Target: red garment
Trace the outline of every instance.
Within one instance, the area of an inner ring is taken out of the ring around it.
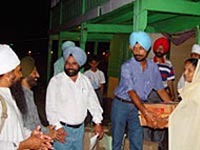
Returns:
[[[161,45],[162,45],[164,49],[164,53],[167,53],[169,50],[169,43],[168,39],[164,38],[166,37],[160,37],[162,38],[158,38],[154,43],[153,47],[153,51],[154,51]]]
[[[153,60],[156,64],[158,61],[156,56],[154,56],[153,59]],[[165,58],[160,58],[161,62],[162,63],[166,63],[166,62]]]

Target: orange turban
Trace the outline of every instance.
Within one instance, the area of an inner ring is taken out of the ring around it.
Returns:
[[[166,37],[163,37],[159,38],[154,42],[153,47],[153,51],[154,51],[161,45],[162,45],[164,49],[164,53],[167,53],[169,50],[169,43],[168,39],[164,38]]]

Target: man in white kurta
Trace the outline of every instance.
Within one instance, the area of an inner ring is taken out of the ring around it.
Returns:
[[[6,141],[7,143],[11,142],[9,143],[14,146],[14,142],[16,144],[25,139],[25,134],[23,126],[23,123],[21,119],[19,110],[18,110],[14,100],[11,95],[10,90],[9,88],[4,87],[0,87],[0,95],[5,98],[7,109],[8,117],[7,117],[3,127],[0,136],[0,140],[2,141]],[[2,108],[0,104],[0,112],[2,112]],[[5,150],[6,148],[7,147],[2,148]]]
[[[46,101],[46,108],[47,118],[50,124],[56,125],[57,133],[61,133],[60,135],[68,134],[63,142],[63,138],[59,138],[54,144],[54,149],[60,150],[63,149],[68,149],[79,150],[83,149],[83,145],[84,123],[83,123],[85,119],[87,114],[88,109],[93,117],[93,121],[95,124],[95,132],[101,137],[103,136],[102,132],[103,132],[101,125],[102,117],[102,109],[98,101],[98,99],[91,84],[89,80],[86,76],[79,72],[81,66],[83,66],[86,61],[86,54],[80,48],[75,46],[76,47],[71,47],[65,50],[63,56],[64,56],[65,64],[64,72],[59,73],[50,80],[47,90]]]
[[[4,124],[2,124],[2,119],[1,122],[2,128],[0,132],[0,149],[3,150],[12,150],[16,149],[20,150],[25,149],[35,149],[44,148],[44,150],[48,150],[48,148],[52,148],[51,147],[50,143],[51,141],[45,138],[49,138],[48,137],[39,132],[39,127],[35,129],[32,133],[28,130],[23,127],[23,124],[21,116],[19,111],[14,100],[11,95],[11,93],[9,87],[15,82],[16,76],[14,72],[14,70],[18,67],[20,63],[19,59],[15,53],[8,45],[4,45],[0,44],[0,94],[7,107],[7,117],[5,120]],[[0,107],[0,112],[4,111],[4,106],[3,108],[1,104]]]

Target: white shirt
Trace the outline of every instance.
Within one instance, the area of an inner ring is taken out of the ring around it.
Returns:
[[[99,103],[98,99],[88,78],[84,75],[80,73],[78,73],[78,77],[75,82],[70,79],[65,73],[66,72],[63,72],[51,78],[47,88],[46,101],[46,110],[47,118],[50,124],[56,125],[56,129],[57,129],[62,127],[60,123],[60,121],[64,122],[71,125],[79,124],[84,122],[85,118],[87,115],[87,111],[88,109],[93,117],[93,121],[96,123],[101,123],[102,119],[103,119],[102,115],[103,111]]]
[[[13,143],[17,144],[20,142],[30,135],[30,131],[26,129],[23,127],[23,123],[20,112],[19,111],[17,107],[14,99],[12,98],[11,93],[9,88],[6,88],[0,87],[0,94],[4,99],[6,103],[7,108],[7,112],[8,116],[5,121],[2,131],[0,135],[0,145],[1,149],[6,150],[7,150],[6,146],[4,145],[10,146],[6,144]],[[2,111],[2,106],[0,104],[0,115]]]
[[[84,73],[89,79],[94,89],[96,89],[100,88],[100,84],[104,84],[105,82],[105,78],[104,74],[101,70],[97,69],[95,72],[90,69],[88,70]]]

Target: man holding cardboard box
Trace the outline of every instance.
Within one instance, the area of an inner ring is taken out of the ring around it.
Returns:
[[[171,100],[164,88],[160,74],[157,65],[149,59],[147,57],[150,50],[151,44],[151,40],[148,34],[144,32],[140,31],[131,33],[130,38],[130,47],[133,53],[134,57],[124,63],[121,68],[121,77],[119,85],[116,89],[114,93],[115,94],[115,98],[112,103],[111,122],[112,120],[112,150],[120,150],[121,148],[123,138],[126,125],[128,122],[128,132],[130,143],[130,149],[133,150],[133,149],[142,150],[143,138],[143,129],[139,122],[138,113],[139,110],[144,116],[147,122],[148,126],[155,128],[157,125],[157,119],[154,113],[150,111],[142,104],[146,101],[149,94],[153,89],[155,89],[163,101],[169,101]]]

